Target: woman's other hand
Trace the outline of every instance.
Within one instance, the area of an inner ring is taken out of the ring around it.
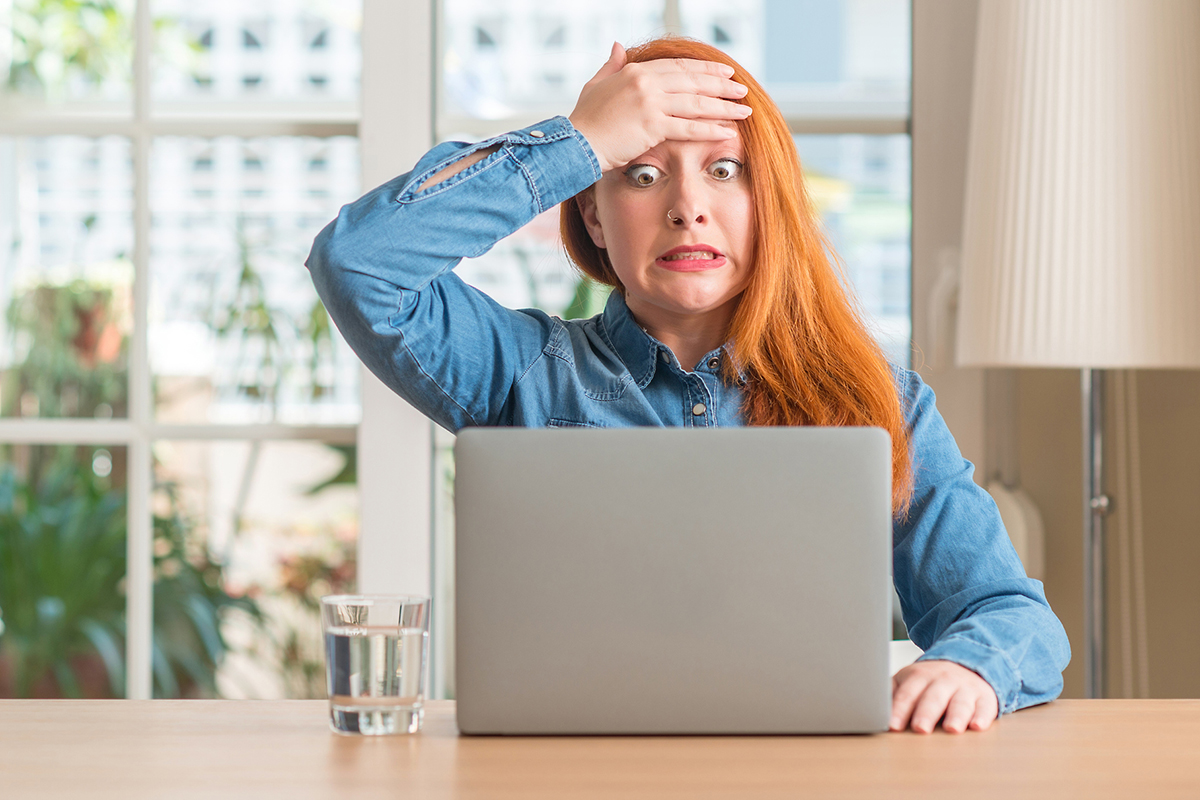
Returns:
[[[744,97],[748,91],[745,86],[729,79],[734,69],[721,63],[687,59],[664,59],[627,64],[624,47],[615,42],[609,59],[583,88],[569,120],[582,133],[597,156],[603,172],[622,166],[664,141],[724,140],[736,136],[736,131],[726,122],[747,118],[751,112],[750,107],[724,99]]]
[[[967,729],[982,730],[987,729],[998,714],[998,700],[994,690],[983,678],[971,670],[952,662],[939,660],[927,660],[914,663],[898,671],[892,680],[893,692],[892,714],[889,727],[893,731],[901,731],[910,726],[916,733],[930,733],[943,718],[943,729],[950,733],[961,733]]]

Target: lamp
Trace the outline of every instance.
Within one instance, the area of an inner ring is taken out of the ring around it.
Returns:
[[[1104,517],[1110,501],[1103,491],[1103,373],[1108,368],[1200,368],[1200,45],[1200,4],[1192,0],[982,0],[979,10],[958,310],[958,363],[986,367],[1071,367],[1080,369],[1084,426],[1084,675],[1088,697],[1104,695]]]

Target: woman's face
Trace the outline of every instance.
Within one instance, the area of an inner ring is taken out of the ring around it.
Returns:
[[[625,288],[628,307],[643,322],[718,312],[732,315],[732,304],[748,285],[753,251],[754,221],[749,182],[743,170],[744,156],[740,137],[720,142],[665,141],[623,167],[609,171],[595,186],[594,194],[582,203],[583,219],[596,246],[606,249],[613,268]]]

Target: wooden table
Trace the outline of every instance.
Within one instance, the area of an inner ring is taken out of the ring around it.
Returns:
[[[847,797],[870,798],[1139,798],[1200,798],[1200,700],[1065,700],[1005,717],[988,732],[952,736],[943,733],[832,737],[644,737],[506,738],[458,737],[452,702],[431,703],[423,734],[378,738],[340,737],[329,732],[324,701],[59,701],[0,700],[0,798],[336,798],[343,800],[383,797],[428,798],[744,798]]]

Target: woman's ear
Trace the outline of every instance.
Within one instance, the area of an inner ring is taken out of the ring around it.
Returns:
[[[577,199],[584,224],[595,246],[602,249],[606,249],[603,230],[598,217],[594,187],[593,189],[580,194]]]

